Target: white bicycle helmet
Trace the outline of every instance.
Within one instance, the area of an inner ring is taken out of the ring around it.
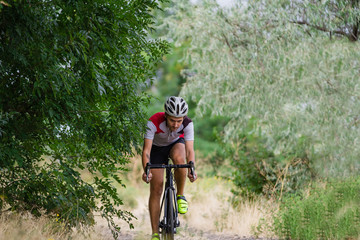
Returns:
[[[165,113],[171,116],[176,117],[183,117],[187,115],[188,111],[188,106],[184,99],[180,97],[179,97],[172,96],[168,98],[164,105],[165,111]]]

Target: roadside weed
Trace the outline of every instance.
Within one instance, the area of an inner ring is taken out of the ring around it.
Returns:
[[[274,231],[281,237],[288,239],[351,239],[360,237],[360,178],[351,178],[347,179],[342,179],[330,180],[323,186],[315,186],[307,193],[301,195],[285,197],[279,211],[274,218]]]

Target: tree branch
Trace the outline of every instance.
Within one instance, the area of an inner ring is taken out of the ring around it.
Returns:
[[[351,36],[351,40],[353,41],[357,41],[359,37],[359,20],[357,23],[353,25],[352,30],[350,36]]]
[[[233,55],[233,50],[227,38],[223,32],[222,35],[223,36],[226,43],[230,50],[230,53],[233,57],[234,53]]]
[[[357,39],[356,40],[351,32],[351,34],[347,33],[344,31],[339,29],[337,30],[329,30],[328,28],[315,25],[312,24],[305,20],[300,21],[300,20],[296,21],[291,21],[289,22],[301,25],[306,25],[321,31],[326,32],[333,34],[333,33],[345,36],[350,40],[352,41],[356,41]]]

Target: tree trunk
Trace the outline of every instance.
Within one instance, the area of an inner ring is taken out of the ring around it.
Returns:
[[[357,41],[359,38],[359,20],[357,23],[353,25],[352,31],[349,36],[349,40],[352,41]]]

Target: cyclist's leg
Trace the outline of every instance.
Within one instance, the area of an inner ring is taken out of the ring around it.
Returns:
[[[150,182],[150,187],[149,208],[150,216],[152,231],[154,233],[158,233],[159,231],[159,225],[160,209],[160,205],[161,197],[163,189],[163,182],[164,170],[162,169],[151,169],[152,174],[152,178]]]
[[[182,142],[180,142],[175,144],[172,148],[170,152],[170,157],[172,160],[174,164],[185,164],[186,162],[185,144]],[[177,194],[179,195],[183,195],[185,186],[186,176],[187,169],[185,168],[180,168],[175,170],[175,179],[177,186]]]
[[[184,196],[184,190],[185,186],[187,169],[185,168],[180,168],[175,170],[175,177],[177,188],[177,196],[178,211],[179,213],[184,214],[188,211],[188,204]],[[186,163],[186,159],[185,142],[183,139],[179,139],[179,142],[175,144],[172,148],[170,152],[170,156],[174,163],[175,164],[184,164]]]
[[[151,224],[153,234],[159,232],[160,205],[163,188],[164,169],[151,169],[152,177],[150,184],[149,210],[150,214]],[[150,155],[150,163],[155,164],[167,164],[168,160],[169,148],[163,147],[152,146],[152,149]]]

